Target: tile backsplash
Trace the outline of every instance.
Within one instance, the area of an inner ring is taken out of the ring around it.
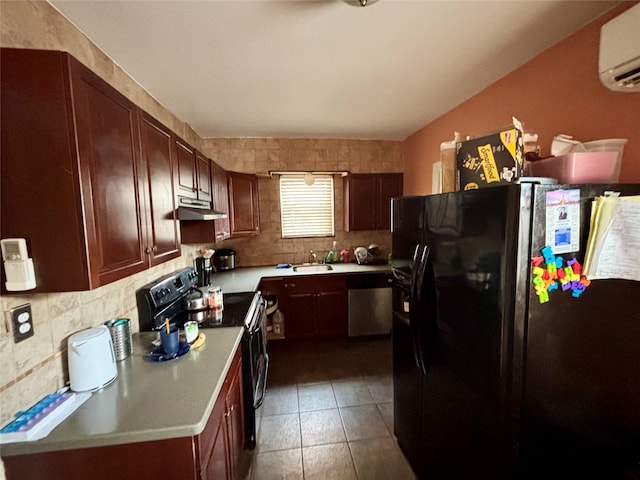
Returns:
[[[213,244],[214,248],[233,248],[238,252],[237,261],[238,266],[274,265],[280,263],[302,263],[308,260],[310,250],[314,250],[320,259],[330,250],[334,240],[338,250],[377,243],[383,252],[389,253],[391,248],[391,236],[388,231],[344,232],[344,211],[343,179],[338,175],[334,176],[334,195],[335,237],[317,238],[283,239],[281,233],[279,198],[279,180],[277,176],[270,177],[268,171],[347,171],[351,173],[369,173],[402,172],[404,163],[401,142],[337,139],[233,138],[204,138],[203,143],[203,152],[226,170],[257,174],[259,178],[260,236],[232,239]]]
[[[19,294],[3,295],[0,299],[0,307],[4,315],[0,324],[0,425],[11,419],[17,411],[29,406],[44,396],[65,385],[68,380],[66,342],[69,335],[85,328],[97,326],[110,319],[124,317],[131,319],[133,332],[139,331],[135,290],[165,274],[192,264],[200,246],[183,245],[181,257],[124,279],[90,291],[40,294]],[[31,304],[35,335],[19,343],[14,342],[8,314],[9,309],[27,303]]]

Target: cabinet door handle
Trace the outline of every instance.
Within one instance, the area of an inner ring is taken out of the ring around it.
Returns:
[[[154,245],[152,248],[152,250],[155,254],[158,250],[158,249],[157,245]]]
[[[146,247],[145,249],[145,253],[148,254],[152,253],[151,252],[151,248],[150,247]]]
[[[233,412],[235,408],[235,405],[232,405],[230,408],[230,412]]]

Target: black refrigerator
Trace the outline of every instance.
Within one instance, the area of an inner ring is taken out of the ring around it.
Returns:
[[[541,304],[532,282],[532,260],[548,242],[549,228],[561,227],[566,218],[564,210],[555,226],[550,220],[549,195],[570,194],[574,200],[568,213],[574,216],[569,243],[556,231],[563,259],[584,260],[593,199],[611,190],[623,196],[640,194],[640,185],[544,185],[524,183],[446,194],[392,199],[392,249],[394,278],[393,311],[394,428],[397,441],[419,478],[432,480],[477,479],[640,479],[640,281],[615,279],[595,280],[577,297],[570,291],[549,291],[549,301]]]

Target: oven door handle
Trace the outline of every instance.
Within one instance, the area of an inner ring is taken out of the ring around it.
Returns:
[[[254,400],[254,409],[260,408],[263,403],[265,397],[267,382],[267,375],[269,368],[269,355],[266,353],[264,353],[264,375],[261,376],[261,385],[257,386],[260,392],[260,396],[258,400]]]

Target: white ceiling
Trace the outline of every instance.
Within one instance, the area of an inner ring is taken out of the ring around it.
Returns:
[[[352,6],[341,0],[255,1],[230,0],[186,1],[76,1],[49,0],[56,7],[167,108],[204,137],[294,137],[402,140],[572,33],[620,2],[552,0],[544,1],[472,1],[380,0],[363,8]]]

